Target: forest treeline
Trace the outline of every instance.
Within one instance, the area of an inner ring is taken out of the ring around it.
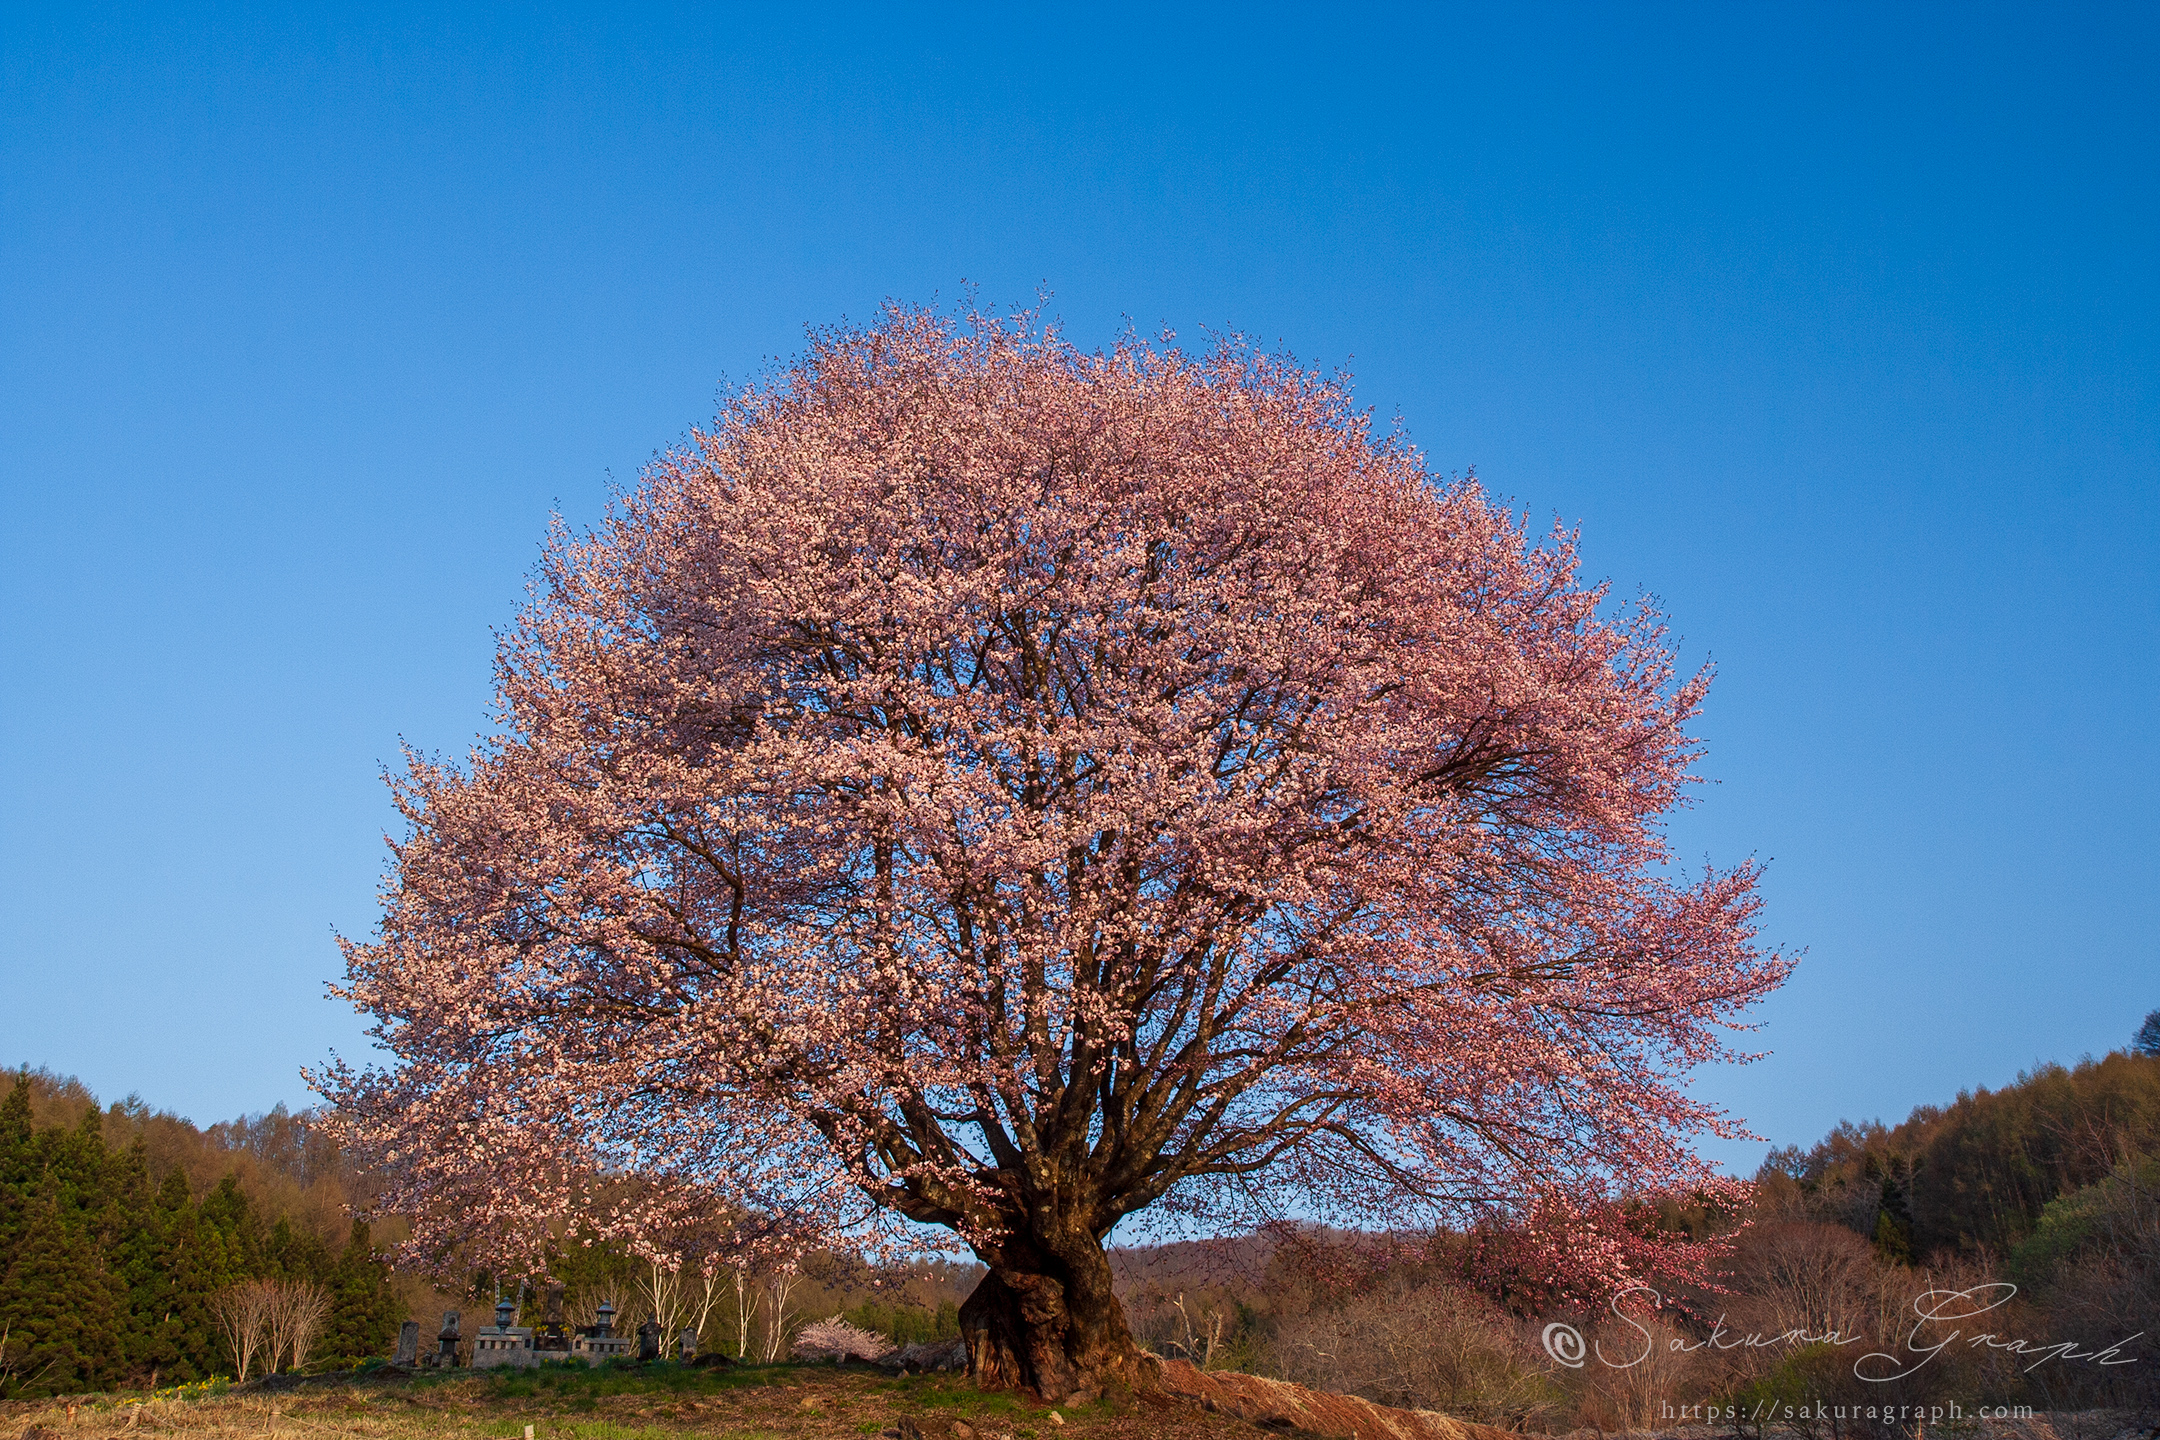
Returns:
[[[132,1097],[103,1107],[79,1080],[27,1068],[8,1078],[0,1112],[0,1398],[172,1384],[270,1369],[342,1367],[389,1354],[404,1319],[421,1321],[431,1346],[443,1311],[463,1309],[467,1344],[502,1288],[523,1308],[535,1304],[534,1287],[476,1272],[459,1281],[391,1268],[384,1257],[404,1232],[394,1219],[377,1235],[351,1217],[372,1200],[372,1186],[306,1113],[271,1112],[202,1128]],[[605,1300],[625,1330],[651,1317],[669,1333],[695,1327],[707,1349],[770,1360],[786,1356],[793,1331],[806,1320],[838,1314],[901,1343],[958,1336],[957,1306],[981,1273],[979,1265],[938,1262],[873,1269],[851,1255],[814,1253],[795,1264],[701,1284],[702,1276],[664,1273],[609,1244],[569,1243],[555,1257],[550,1278],[566,1285],[569,1319],[587,1325]],[[321,1313],[279,1338],[279,1314],[307,1316],[312,1302]]]
[[[2040,1066],[2003,1089],[1968,1091],[1947,1107],[1923,1106],[1897,1126],[1843,1123],[1813,1147],[1776,1150],[1756,1178],[1779,1193],[1802,1194],[1823,1213],[1902,1259],[1954,1254],[2008,1256],[2035,1234],[2051,1206],[2072,1204],[2069,1197],[2101,1185],[2133,1158],[2160,1155],[2160,1063],[2150,1056],[2119,1052],[2072,1067]]]
[[[1898,1125],[1843,1123],[1816,1145],[1775,1151],[1760,1171],[1750,1213],[1733,1215],[1670,1197],[1640,1207],[1641,1223],[1699,1237],[1738,1230],[1719,1280],[1639,1319],[1681,1347],[1624,1370],[1555,1367],[1537,1341],[1552,1298],[1493,1262],[1492,1235],[1373,1236],[1286,1225],[1244,1238],[1117,1250],[1113,1257],[1135,1332],[1150,1349],[1378,1399],[1529,1428],[1649,1423],[1671,1395],[1910,1402],[1944,1394],[2017,1403],[2160,1403],[2160,1101],[2160,1056],[2124,1052],[2070,1066],[2041,1066],[2008,1086],[1920,1109]],[[401,1320],[491,1305],[497,1286],[478,1273],[463,1287],[390,1270],[350,1213],[368,1201],[367,1182],[303,1115],[270,1114],[201,1129],[130,1100],[101,1109],[80,1084],[39,1071],[16,1077],[0,1115],[0,1383],[15,1393],[52,1393],[235,1373],[235,1345],[218,1327],[214,1300],[245,1280],[315,1286],[327,1310],[305,1362],[319,1368],[386,1354]],[[700,1330],[703,1348],[764,1359],[784,1357],[800,1324],[837,1313],[902,1342],[950,1335],[979,1267],[947,1264],[874,1271],[848,1255],[814,1254],[802,1264],[700,1287],[603,1245],[566,1247],[551,1278],[566,1283],[575,1320],[608,1298],[626,1326],[646,1316]],[[1899,1387],[1855,1386],[1849,1359],[1821,1348],[1726,1353],[1698,1344],[1718,1319],[1784,1328],[1838,1326],[1879,1338],[1909,1330],[1912,1297],[1932,1287],[1966,1288],[1999,1280],[2019,1289],[1989,1320],[2000,1332],[2101,1344],[2144,1330],[2131,1366],[2021,1369],[2014,1357],[1960,1352]],[[1594,1342],[1612,1317],[1574,1315]]]
[[[1775,1151],[1760,1170],[1749,1211],[1734,1216],[1672,1196],[1640,1208],[1641,1223],[1702,1238],[1725,1232],[1732,1243],[1710,1286],[1666,1286],[1665,1305],[1636,1307],[1628,1318],[1556,1309],[1531,1277],[1494,1267],[1477,1234],[1377,1236],[1295,1229],[1120,1255],[1121,1288],[1137,1334],[1157,1352],[1519,1428],[1632,1430],[1673,1422],[1665,1406],[1720,1397],[1739,1415],[1832,1406],[2027,1404],[2046,1409],[2160,1405],[2160,1044],[2069,1066],[2042,1065],[1999,1090],[1972,1090],[1945,1106],[1921,1107],[1899,1125],[1843,1123],[1816,1145]],[[1853,1361],[1868,1349],[1931,1342],[1960,1327],[1966,1338],[1895,1383],[1860,1378]],[[1574,1321],[1591,1349],[1631,1356],[1654,1338],[1641,1364],[1558,1366],[1542,1343],[1545,1322]],[[1913,1328],[1928,1292],[1972,1292],[1991,1307],[1980,1320]],[[2011,1339],[2095,1350],[2128,1341],[2108,1363],[2035,1357],[2007,1348]],[[1901,1433],[1897,1427],[1802,1415],[1788,1428],[1824,1437]],[[1734,1335],[1832,1332],[1869,1343],[1726,1346]],[[1974,1346],[1970,1336],[1986,1332],[2006,1343]]]
[[[23,1072],[0,1101],[0,1394],[44,1394],[177,1383],[234,1373],[228,1297],[249,1284],[301,1316],[302,1330],[288,1337],[296,1363],[349,1364],[384,1351],[403,1316],[403,1306],[365,1225],[345,1217],[340,1199],[341,1159],[283,1112],[207,1132],[129,1101],[104,1111],[75,1083]]]

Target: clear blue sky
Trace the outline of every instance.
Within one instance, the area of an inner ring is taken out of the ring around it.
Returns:
[[[2159,33],[2151,6],[1941,6],[1076,9],[756,11],[260,11],[202,15],[9,6],[0,32],[0,1063],[38,1062],[205,1120],[307,1098],[295,1072],[360,1031],[321,991],[339,965],[331,934],[368,929],[390,813],[376,775],[400,739],[456,751],[484,723],[493,627],[512,617],[552,507],[588,522],[608,492],[813,323],[868,315],[882,296],[1026,301],[1042,286],[1073,336],[1227,326],[1355,373],[1362,402],[1405,423],[1439,470],[1470,468],[1537,516],[1580,522],[1591,571],[1662,596],[1691,659],[1715,658],[1707,792],[1676,831],[1689,857],[1767,859],[1768,935],[1809,957],[1762,1017],[1773,1059],[1702,1083],[1780,1144],[2121,1044],[2160,995],[2155,715],[2160,713]]]

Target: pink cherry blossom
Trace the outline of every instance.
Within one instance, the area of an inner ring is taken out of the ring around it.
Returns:
[[[1756,869],[1676,876],[1660,823],[1684,799],[1707,674],[1678,678],[1661,618],[1580,580],[1573,534],[1534,535],[1471,480],[1437,479],[1401,439],[1376,436],[1340,384],[1233,342],[1201,357],[1132,340],[1091,355],[1034,322],[889,308],[874,326],[817,333],[804,359],[725,404],[713,427],[653,464],[592,535],[554,534],[531,603],[499,649],[499,730],[458,766],[413,757],[395,792],[406,819],[375,939],[347,945],[349,999],[375,1017],[392,1066],[316,1077],[391,1178],[386,1203],[415,1216],[417,1242],[534,1255],[567,1215],[657,1250],[696,1212],[874,1242],[902,1221],[947,1228],[991,1267],[964,1320],[978,1378],[1058,1396],[1109,1378],[1143,1378],[1100,1247],[1121,1219],[1234,1225],[1286,1214],[1378,1224],[1538,1214],[1556,1278],[1609,1286],[1643,1263],[1641,1235],[1610,1218],[1619,1197],[1710,1183],[1693,1141],[1741,1131],[1682,1087],[1790,961],[1755,944]]]

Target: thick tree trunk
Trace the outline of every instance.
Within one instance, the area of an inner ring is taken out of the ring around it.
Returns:
[[[1157,1362],[1134,1344],[1114,1290],[1108,1259],[1091,1239],[1085,1250],[1026,1269],[993,1266],[959,1310],[971,1375],[983,1389],[1025,1389],[1051,1402],[1094,1397],[1106,1390],[1150,1388],[1158,1378]]]

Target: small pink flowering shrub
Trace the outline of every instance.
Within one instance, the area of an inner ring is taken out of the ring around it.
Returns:
[[[792,1352],[796,1358],[814,1360],[875,1360],[889,1352],[894,1346],[885,1337],[852,1324],[835,1315],[830,1318],[813,1322],[802,1329],[794,1340]]]

